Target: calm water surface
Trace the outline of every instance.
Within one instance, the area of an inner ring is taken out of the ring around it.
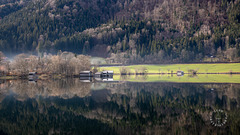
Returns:
[[[143,82],[116,82],[109,80],[112,82],[88,82],[77,79],[64,79],[62,80],[40,80],[33,82],[26,80],[22,80],[0,81],[0,134],[10,134],[14,135],[19,134],[86,134],[157,134],[180,134],[184,135],[189,134],[240,134],[240,84],[225,84],[209,83],[211,84],[189,83]]]

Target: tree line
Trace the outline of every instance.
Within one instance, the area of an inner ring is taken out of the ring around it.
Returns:
[[[11,61],[7,60],[6,57],[4,57],[3,53],[0,52],[0,73],[1,71],[3,75],[20,75],[20,76],[24,75],[28,75],[29,72],[36,72],[39,74],[58,74],[70,76],[77,75],[81,72],[79,71],[90,70],[91,65],[90,58],[89,56],[82,55],[78,55],[68,52],[60,52],[56,55],[46,54],[46,53],[41,56],[29,55],[24,54],[20,54],[14,57],[15,58]]]

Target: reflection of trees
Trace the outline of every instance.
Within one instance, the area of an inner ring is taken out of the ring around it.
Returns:
[[[89,83],[83,83],[78,79],[63,79],[61,80],[48,80],[46,81],[38,80],[38,82],[32,82],[25,80],[18,80],[12,81],[12,85],[9,87],[7,88],[9,89],[14,93],[15,93],[17,98],[20,99],[24,100],[29,98],[33,98],[39,96],[47,97],[51,97],[55,96],[63,98],[71,98],[75,96],[82,97],[88,96],[90,94],[90,90],[91,84]]]
[[[230,117],[235,114],[235,117],[240,117],[240,114],[236,115],[239,111],[239,93],[240,85],[236,84],[215,84],[217,85],[177,84],[141,83],[128,83],[120,85],[114,84],[109,84],[113,95],[111,97],[111,102],[115,103],[116,108],[121,108],[121,116],[118,120],[113,114],[111,119],[115,119],[116,125],[122,125],[121,130],[126,130],[130,127],[135,130],[134,132],[140,131],[139,127],[144,128],[147,133],[153,131],[163,134],[168,133],[173,134],[177,132],[184,134],[198,134],[202,132],[206,133],[210,130],[216,131],[214,127],[210,126],[209,118],[209,114],[213,109],[220,108],[226,111]],[[238,119],[233,119],[222,129],[227,129],[224,133],[231,133],[239,132],[240,120]],[[112,112],[120,111],[120,109],[114,111],[110,110],[106,110],[101,114],[108,114],[109,118]],[[209,89],[214,87],[214,91]],[[231,126],[236,130],[232,130]],[[169,131],[165,132],[167,128]]]
[[[9,81],[1,80],[0,81],[0,103],[1,103],[3,99],[4,99],[6,95],[4,94],[6,93],[10,90],[9,89],[11,83]]]
[[[171,97],[174,99],[181,99],[192,98],[187,102],[189,102],[193,105],[201,104],[201,106],[210,107],[216,105],[223,107],[222,109],[226,109],[230,110],[230,107],[235,101],[238,105],[240,102],[239,96],[240,94],[240,85],[238,84],[184,84],[162,83],[126,83],[121,85],[115,84],[109,84],[107,88],[111,90],[112,94],[118,94],[116,95],[123,94],[121,95],[131,96],[130,99],[136,99],[137,93],[141,92],[143,90],[159,96],[162,97]]]
[[[84,117],[80,115],[75,114],[67,110],[61,110],[54,107],[51,103],[47,102],[40,102],[35,99],[30,99],[23,101],[17,101],[11,97],[7,97],[2,103],[3,105],[0,110],[0,133],[4,133],[16,135],[17,134],[29,134],[33,135],[38,134],[74,134],[78,135],[95,134],[115,134],[114,130],[111,129],[108,125],[101,122],[97,120],[91,120]],[[52,102],[60,102],[64,99],[57,100],[57,99]]]
[[[43,114],[43,117],[47,117],[53,113],[58,114],[62,112],[75,115],[65,117],[65,115],[57,115],[58,119],[72,119],[80,115],[90,119],[96,119],[105,123],[107,123],[120,134],[177,134],[200,134],[215,133],[232,134],[240,132],[240,111],[239,106],[240,96],[240,84],[192,84],[140,83],[123,83],[119,84],[115,83],[107,83],[104,90],[91,91],[91,96],[82,96],[72,98],[76,89],[71,88],[75,85],[80,88],[86,85],[86,88],[90,88],[90,84],[83,84],[79,81],[65,80],[58,80],[58,82],[51,81],[47,82],[37,82],[37,84],[29,84],[33,87],[47,87],[48,91],[51,91],[45,94],[39,90],[34,92],[42,96],[39,97],[34,99],[22,101],[12,102],[14,105],[11,107],[6,104],[11,102],[6,100],[7,98],[2,101],[0,110],[5,113],[7,105],[9,110],[13,109],[20,103],[25,107],[28,103],[32,104],[32,109],[21,107],[26,114],[21,114],[28,120],[32,119],[26,116],[29,111],[37,111],[32,115]],[[228,115],[228,123],[220,129],[211,126],[209,118],[210,112],[217,108],[225,110]],[[19,89],[21,89],[20,85],[11,88]],[[25,94],[18,94],[24,91],[24,90],[18,92],[16,96]],[[5,120],[5,122],[9,124],[11,120]],[[4,116],[0,115],[1,122]],[[24,92],[28,95],[32,94],[29,92]],[[65,96],[66,93],[71,93],[67,96]],[[56,86],[58,90],[53,90]],[[47,126],[52,123],[46,123]],[[85,93],[89,95],[89,91]],[[28,85],[23,83],[22,85]]]

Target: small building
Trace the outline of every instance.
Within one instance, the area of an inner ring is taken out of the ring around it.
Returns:
[[[183,76],[184,74],[184,72],[182,71],[177,71],[177,76]]]
[[[104,82],[113,82],[114,81],[113,78],[106,78],[101,80]]]
[[[29,72],[28,76],[30,77],[28,78],[32,78],[37,76],[37,72]]]
[[[112,78],[103,77],[101,78],[95,78],[95,82],[109,83],[118,83],[120,81],[114,81],[114,79]]]
[[[92,77],[93,76],[92,71],[83,71],[82,72],[81,71],[79,75],[81,76],[79,77]]]
[[[36,81],[38,79],[37,72],[29,72],[28,77],[30,82],[31,81]]]
[[[102,76],[102,72],[98,72],[96,73],[95,74],[96,79],[97,78],[101,78]]]
[[[36,75],[38,73],[36,72],[29,72],[29,76],[32,75]]]
[[[92,77],[88,76],[90,77],[80,77],[80,81],[83,82],[92,82],[92,80],[93,82]]]
[[[95,80],[99,82],[103,80],[102,79],[101,77],[95,77]]]
[[[103,71],[102,73],[102,77],[107,77],[112,78],[113,77],[113,73],[115,72],[112,71]]]

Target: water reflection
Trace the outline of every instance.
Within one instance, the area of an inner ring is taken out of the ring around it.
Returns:
[[[18,80],[2,82],[0,85],[0,133],[13,134],[239,134],[240,130],[240,111],[239,107],[240,99],[240,84],[208,84],[172,83],[150,82],[146,83],[128,82],[114,82],[110,83],[94,81],[85,83],[78,79],[64,79],[62,80],[53,80],[30,82],[27,80]],[[224,122],[227,114],[227,119],[225,123],[217,127],[212,124],[214,122]],[[222,116],[217,110],[223,110]]]
[[[38,80],[37,82],[33,81],[23,80],[14,80],[6,82],[3,85],[2,83],[3,87],[1,90],[6,91],[9,93],[13,93],[16,98],[19,99],[25,100],[29,98],[34,98],[40,96],[47,98],[45,97],[58,97],[66,99],[72,98],[75,96],[81,97],[85,97],[89,95],[91,86],[91,83],[86,83],[82,82],[78,79],[63,79],[59,80]]]

